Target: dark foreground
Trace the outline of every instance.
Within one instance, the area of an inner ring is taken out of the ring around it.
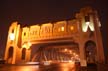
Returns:
[[[92,65],[91,65],[87,67],[80,67],[79,65],[75,65],[71,63],[58,63],[60,64],[56,64],[44,65],[22,65],[24,64],[20,65],[10,65],[4,64],[0,65],[0,71],[108,71],[108,66],[100,64],[96,65],[98,66]]]

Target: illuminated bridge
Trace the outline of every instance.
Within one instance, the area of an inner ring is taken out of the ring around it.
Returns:
[[[98,12],[90,7],[85,7],[87,8],[82,8],[79,13],[76,13],[75,18],[75,19],[59,21],[57,22],[53,22],[45,23],[41,25],[35,24],[37,25],[28,26],[24,27],[20,27],[20,23],[19,25],[18,22],[13,22],[11,26],[9,28],[5,53],[5,57],[4,58],[6,61],[6,63],[13,64],[15,64],[25,62],[42,62],[46,61],[57,62],[69,62],[76,61],[80,62],[81,66],[85,66],[89,63],[97,63],[95,62],[103,63],[104,61],[104,53],[103,48],[101,35],[100,28],[101,27],[99,19],[97,13]]]

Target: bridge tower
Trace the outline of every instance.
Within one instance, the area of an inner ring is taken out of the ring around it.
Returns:
[[[79,39],[79,46],[80,54],[81,64],[82,66],[86,66],[86,64],[91,63],[98,63],[96,62],[100,63],[104,63],[105,59],[104,61],[104,51],[103,46],[101,33],[100,29],[101,25],[100,22],[99,17],[96,10],[95,10],[90,7],[84,7],[86,8],[81,8],[80,12],[76,14],[76,19],[80,22],[79,27],[80,27],[79,30],[79,36],[80,34]]]
[[[17,25],[17,22],[13,22],[11,26],[9,28],[8,34],[6,47],[5,51],[5,55],[4,59],[6,60],[6,63],[13,64],[15,64],[16,60],[17,58],[18,60],[20,53],[19,55],[20,51],[19,53],[18,41],[20,29],[20,25]]]
[[[26,59],[28,62],[27,58],[28,59],[26,55],[28,55],[26,54],[30,52],[27,52],[31,50],[27,50],[20,47],[22,47],[21,44],[21,29],[19,24],[17,23],[19,22],[13,22],[9,28],[8,34],[6,47],[5,51],[5,55],[4,60],[6,60],[6,63],[10,64],[14,64],[19,63],[22,61],[25,61],[23,60],[24,58],[26,62]]]

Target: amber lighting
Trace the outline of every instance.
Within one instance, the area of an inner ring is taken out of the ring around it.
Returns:
[[[29,42],[24,44],[23,44],[22,48],[24,48],[29,49],[32,44]]]
[[[28,44],[28,46],[31,46],[32,45],[29,41]]]
[[[73,51],[69,50],[69,53],[72,54],[72,52]]]
[[[76,55],[76,53],[73,53],[73,55]]]
[[[67,50],[68,49],[64,49],[65,53]]]
[[[69,28],[72,30],[74,30],[74,27],[72,26]]]
[[[77,53],[75,56],[78,57]]]
[[[61,27],[61,31],[64,31],[64,27]]]

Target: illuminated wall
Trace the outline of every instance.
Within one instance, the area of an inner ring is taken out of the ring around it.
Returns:
[[[73,33],[73,35],[77,33],[78,33],[78,26],[79,28],[78,24],[79,24],[77,20],[71,20],[67,21],[61,21],[53,23],[47,23],[40,25],[42,26],[37,25],[33,25],[29,27],[31,28],[27,27],[23,27],[22,34],[22,40],[23,38],[22,42],[25,42],[35,40],[47,39],[52,38],[63,37],[68,35],[72,35]]]

